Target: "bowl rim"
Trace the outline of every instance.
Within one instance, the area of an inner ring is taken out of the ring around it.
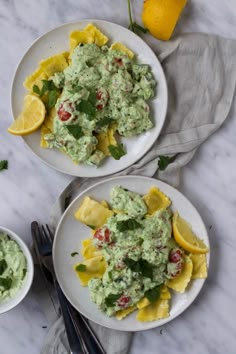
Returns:
[[[30,251],[28,247],[21,237],[11,230],[5,227],[1,226],[0,227],[0,232],[6,233],[12,240],[16,241],[23,253],[26,259],[27,263],[27,273],[28,275],[24,282],[22,286],[17,292],[14,297],[11,298],[1,303],[0,301],[0,314],[2,314],[10,310],[19,304],[25,297],[28,293],[31,287],[33,281],[34,273],[34,265],[32,256]]]

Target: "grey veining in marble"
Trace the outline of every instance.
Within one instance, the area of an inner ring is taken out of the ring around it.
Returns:
[[[236,171],[235,164],[236,142],[236,102],[232,109],[223,127],[201,147],[190,164],[183,171],[180,189],[199,210],[209,230],[212,253],[208,279],[203,289],[193,305],[178,318],[161,328],[135,334],[131,354],[224,354],[236,354],[236,287],[235,283],[236,265],[235,259],[236,255],[235,237],[236,223]],[[45,165],[27,149],[20,137],[14,137],[5,132],[11,121],[10,98],[11,81],[17,64],[30,44],[39,36],[54,27],[63,23],[85,18],[98,18],[118,23],[124,26],[128,26],[127,2],[123,0],[89,0],[50,1],[44,0],[0,0],[0,46],[1,50],[0,61],[0,159],[9,159],[9,170],[0,173],[0,224],[14,230],[30,245],[30,223],[34,218],[46,223],[52,205],[59,194],[72,178],[51,169]],[[0,354],[39,354],[46,329],[41,327],[47,326],[46,319],[39,306],[32,291],[17,308],[0,316]],[[204,32],[217,34],[230,38],[235,38],[236,14],[236,0],[189,0],[176,29],[175,34],[190,32]],[[142,1],[133,0],[135,18],[139,23]],[[151,45],[156,40],[147,34],[144,39]]]

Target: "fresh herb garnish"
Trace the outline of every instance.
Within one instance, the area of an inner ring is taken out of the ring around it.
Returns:
[[[7,261],[6,263],[5,259],[1,259],[3,260],[0,260],[0,275],[2,275],[6,269],[7,267]]]
[[[134,260],[130,258],[126,258],[123,262],[124,262],[126,266],[132,270],[134,272],[140,273],[143,275],[141,276],[147,277],[151,279],[153,279],[153,268],[154,266],[145,260],[141,259],[140,259],[137,261]]]
[[[125,220],[119,221],[117,223],[117,227],[118,231],[122,232],[125,231],[130,230],[134,230],[141,227],[142,225],[134,219],[127,219],[129,220]]]
[[[0,171],[6,169],[8,169],[8,161],[6,160],[0,160]]]
[[[76,266],[76,271],[83,272],[85,272],[87,268],[86,265],[82,264],[80,264]]]
[[[109,294],[105,299],[105,304],[107,307],[111,307],[114,306],[115,302],[123,295],[121,294]]]
[[[90,101],[85,100],[81,100],[81,101],[76,107],[79,111],[86,114],[88,119],[91,120],[93,120],[96,114],[96,109]]]
[[[23,280],[27,272],[27,269],[25,267],[22,271],[23,275],[22,273],[22,280]]]
[[[49,109],[50,109],[55,106],[57,99],[59,91],[52,80],[42,80],[42,87],[40,91],[40,89],[37,85],[33,85],[33,92],[40,96],[41,97],[45,95],[47,92],[47,105]]]
[[[100,128],[110,124],[113,122],[113,119],[112,119],[108,117],[105,117],[103,118],[99,121],[97,123],[97,128]]]
[[[117,160],[118,160],[127,153],[125,152],[124,148],[124,145],[122,144],[118,144],[120,145],[109,145],[108,147],[109,151],[114,159]]]
[[[4,288],[4,290],[9,290],[11,287],[12,283],[12,279],[9,277],[4,278],[0,277],[0,286]]]
[[[160,157],[159,155],[158,166],[161,171],[162,171],[166,169],[168,165],[174,161],[176,157],[177,156],[172,156],[172,157],[161,155]]]
[[[77,140],[83,136],[84,136],[84,134],[81,127],[77,125],[66,125],[66,129],[67,128],[69,133],[76,139],[77,139]]]
[[[73,257],[79,254],[78,252],[72,252],[71,255],[71,257]]]
[[[86,225],[88,226],[92,229],[95,230],[96,228],[96,226],[94,225]]]
[[[128,28],[135,33],[138,34],[141,32],[143,33],[147,33],[148,31],[147,29],[139,25],[135,22],[133,21],[132,16],[131,4],[131,0],[128,0],[128,7],[129,19],[130,23]]]
[[[149,290],[144,293],[144,295],[150,302],[151,303],[155,302],[160,296],[161,286],[162,285],[159,285],[155,287],[154,288]]]
[[[73,94],[80,92],[83,88],[82,86],[78,85],[73,85],[70,91],[69,89],[69,92]]]
[[[95,106],[97,99],[97,94],[95,90],[94,90],[92,91],[91,91],[89,95],[88,100],[91,104]]]

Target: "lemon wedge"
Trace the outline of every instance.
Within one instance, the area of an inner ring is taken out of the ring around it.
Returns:
[[[208,252],[208,248],[203,241],[196,236],[192,230],[191,225],[189,225],[187,221],[180,217],[178,213],[176,212],[173,217],[173,234],[176,241],[183,249],[190,252],[194,254],[204,254]]]
[[[142,15],[142,20],[144,25],[150,32],[153,36],[159,39],[164,40],[169,40],[173,32],[177,22],[181,14],[181,13],[187,2],[187,0],[144,0]]]
[[[23,136],[34,132],[40,127],[43,122],[45,118],[46,111],[44,103],[35,95],[28,94],[24,98],[23,110],[20,114],[8,129],[8,132],[14,135],[19,135]]]

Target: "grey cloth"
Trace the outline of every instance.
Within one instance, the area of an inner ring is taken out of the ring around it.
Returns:
[[[153,176],[178,187],[181,168],[191,160],[200,144],[219,128],[226,118],[230,110],[234,96],[236,77],[236,67],[235,63],[236,51],[236,41],[224,39],[217,36],[200,34],[187,34],[175,38],[168,42],[156,41],[154,49],[164,69],[167,80],[169,97],[167,117],[161,135],[157,140],[150,151],[139,161],[117,175],[131,174],[136,175]],[[61,317],[55,321],[55,311],[49,300],[47,306],[43,306],[47,315],[54,313],[54,322],[46,337],[42,353],[47,354],[69,353],[68,345]],[[123,354],[128,353],[132,334],[107,329],[95,324],[92,324],[108,354]],[[72,201],[83,189],[96,182],[103,179],[84,179],[76,178],[64,191],[52,209],[52,225],[56,225],[65,207],[65,202]],[[174,162],[169,165],[165,171],[158,170],[158,161],[160,155],[176,156]]]

